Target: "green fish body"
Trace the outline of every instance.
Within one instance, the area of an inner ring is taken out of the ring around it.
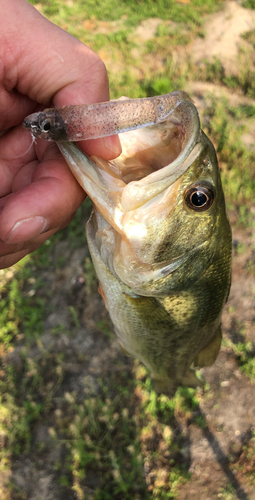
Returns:
[[[87,236],[90,252],[100,284],[100,289],[120,343],[125,352],[140,360],[150,371],[156,391],[172,396],[179,385],[197,386],[199,382],[191,365],[202,367],[211,365],[217,357],[221,342],[221,314],[230,289],[231,246],[231,230],[227,217],[217,158],[213,145],[198,125],[198,118],[193,110],[196,130],[191,149],[184,114],[176,108],[169,119],[158,124],[120,135],[123,149],[122,155],[110,163],[97,158],[88,159],[73,143],[57,144],[77,179],[93,200],[94,211],[87,225]]]

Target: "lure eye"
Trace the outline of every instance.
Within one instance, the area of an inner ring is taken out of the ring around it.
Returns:
[[[44,120],[41,124],[41,128],[42,132],[46,132],[47,133],[51,128],[51,122],[48,119]]]
[[[205,211],[209,209],[214,201],[215,195],[213,190],[203,185],[193,185],[186,190],[185,195],[185,201],[188,207],[193,210],[199,212]]]

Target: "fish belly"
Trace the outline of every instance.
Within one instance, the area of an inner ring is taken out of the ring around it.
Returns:
[[[164,301],[154,297],[146,297],[135,294],[131,288],[117,278],[105,265],[95,242],[95,231],[92,217],[88,222],[86,228],[88,244],[95,269],[100,283],[99,290],[104,300],[112,321],[121,347],[128,354],[140,360],[151,373],[155,390],[159,393],[164,393],[172,397],[179,385],[187,385],[191,387],[197,387],[200,383],[190,366],[194,360],[196,365],[205,366],[212,364],[216,359],[220,346],[221,334],[220,327],[215,326],[211,335],[207,328],[199,332],[200,341],[197,340],[195,313],[189,297],[174,296],[166,302],[171,302],[171,314],[168,307],[164,307]],[[192,318],[188,316],[190,309]],[[183,320],[184,315],[186,319],[184,324]]]

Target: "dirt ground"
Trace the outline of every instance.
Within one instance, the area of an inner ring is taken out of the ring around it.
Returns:
[[[255,19],[255,11],[243,8],[239,2],[231,1],[226,3],[225,9],[211,16],[205,27],[206,33],[205,39],[199,39],[195,40],[191,47],[192,53],[195,61],[198,62],[206,58],[212,59],[214,57],[218,57],[221,61],[227,74],[235,74],[237,68],[236,61],[239,46],[245,46],[245,42],[242,38],[242,34],[250,30],[254,29]]]
[[[237,358],[233,351],[225,343],[214,366],[202,371],[203,377],[210,385],[213,396],[207,399],[201,397],[199,413],[206,419],[208,425],[204,428],[199,428],[191,423],[179,422],[184,438],[182,454],[192,478],[180,489],[178,500],[228,498],[236,498],[240,500],[255,500],[254,487],[248,482],[246,472],[255,473],[255,461],[248,457],[243,445],[249,445],[255,425],[255,387],[251,380],[240,371]],[[42,341],[45,348],[51,351],[63,352],[68,355],[69,361],[63,381],[57,395],[59,400],[68,392],[74,390],[83,394],[88,390],[97,395],[97,376],[106,377],[108,369],[116,369],[115,360],[121,358],[128,371],[134,362],[122,353],[115,338],[107,338],[101,333],[96,325],[107,317],[103,302],[96,290],[87,302],[84,287],[82,264],[88,253],[87,248],[79,248],[72,252],[65,241],[56,245],[52,262],[62,255],[69,263],[54,274],[50,271],[43,271],[40,277],[50,291],[55,310],[45,320]],[[255,237],[254,227],[242,229],[236,225],[236,213],[230,212],[234,240],[232,285],[229,299],[223,314],[223,334],[235,343],[243,340],[240,333],[238,338],[233,338],[233,331],[240,331],[240,321],[246,331],[246,338],[255,343],[255,276],[249,270],[247,264],[255,261],[254,249]],[[47,449],[42,460],[31,452],[25,459],[17,459],[13,466],[11,480],[25,496],[15,496],[29,500],[71,500],[77,498],[72,490],[60,488],[53,466],[57,458],[62,459],[63,450],[60,446],[56,448],[51,444],[48,427],[41,424],[34,428],[33,443],[41,442],[45,444]],[[252,28],[255,22],[255,10],[252,14],[235,2],[228,2],[226,11],[213,15],[206,28],[207,35],[205,39],[195,41],[191,48],[197,61],[212,54],[211,47],[214,51],[230,71],[234,64],[241,32]],[[74,303],[80,310],[80,327],[73,336],[55,336],[50,333],[52,328],[65,324],[67,328],[71,328],[68,310]],[[198,107],[204,94],[209,90],[214,90],[213,85],[196,83],[190,85],[188,90],[192,91]],[[90,499],[96,483],[95,479],[89,478],[86,496]],[[250,142],[254,144],[255,134],[254,129],[250,131]],[[80,363],[80,353],[86,355],[87,363]],[[226,29],[228,18],[232,18],[230,30]],[[224,90],[217,86],[214,91],[224,94]],[[245,250],[241,253],[237,251],[238,245],[242,245]],[[231,91],[231,98],[235,99],[235,95]],[[236,100],[243,98],[238,94]]]

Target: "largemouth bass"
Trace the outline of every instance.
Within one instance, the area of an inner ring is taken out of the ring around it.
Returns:
[[[99,289],[108,310],[121,346],[125,352],[139,359],[150,370],[156,392],[172,396],[179,385],[197,386],[199,382],[191,365],[202,367],[212,365],[219,352],[221,341],[221,313],[228,296],[230,284],[231,248],[231,230],[226,214],[224,198],[217,159],[213,145],[201,129],[196,108],[185,93],[177,92],[169,95],[150,99],[113,101],[112,108],[107,107],[107,114],[103,128],[104,112],[98,121],[93,121],[95,116],[100,114],[100,104],[96,105],[96,112],[90,123],[88,112],[81,114],[81,107],[72,107],[71,136],[66,133],[69,120],[65,107],[65,139],[77,140],[88,136],[82,132],[83,121],[89,122],[87,130],[91,127],[93,137],[99,137],[103,129],[106,135],[129,129],[120,135],[123,152],[117,159],[108,162],[96,157],[89,158],[72,143],[58,142],[60,150],[78,181],[94,202],[94,209],[87,226],[87,238],[92,259],[100,282]],[[46,110],[47,117],[35,113],[26,119],[25,125],[34,135],[41,137],[50,130],[49,140],[62,141],[59,125],[54,136],[54,121],[47,125],[50,110]],[[135,101],[137,110],[133,121],[130,103]],[[155,101],[158,112],[152,116],[148,110],[155,107]],[[61,110],[51,110],[51,116],[57,117]],[[123,106],[120,115],[116,108],[118,101]],[[121,124],[119,118],[127,112]],[[146,100],[146,112],[143,106]]]

